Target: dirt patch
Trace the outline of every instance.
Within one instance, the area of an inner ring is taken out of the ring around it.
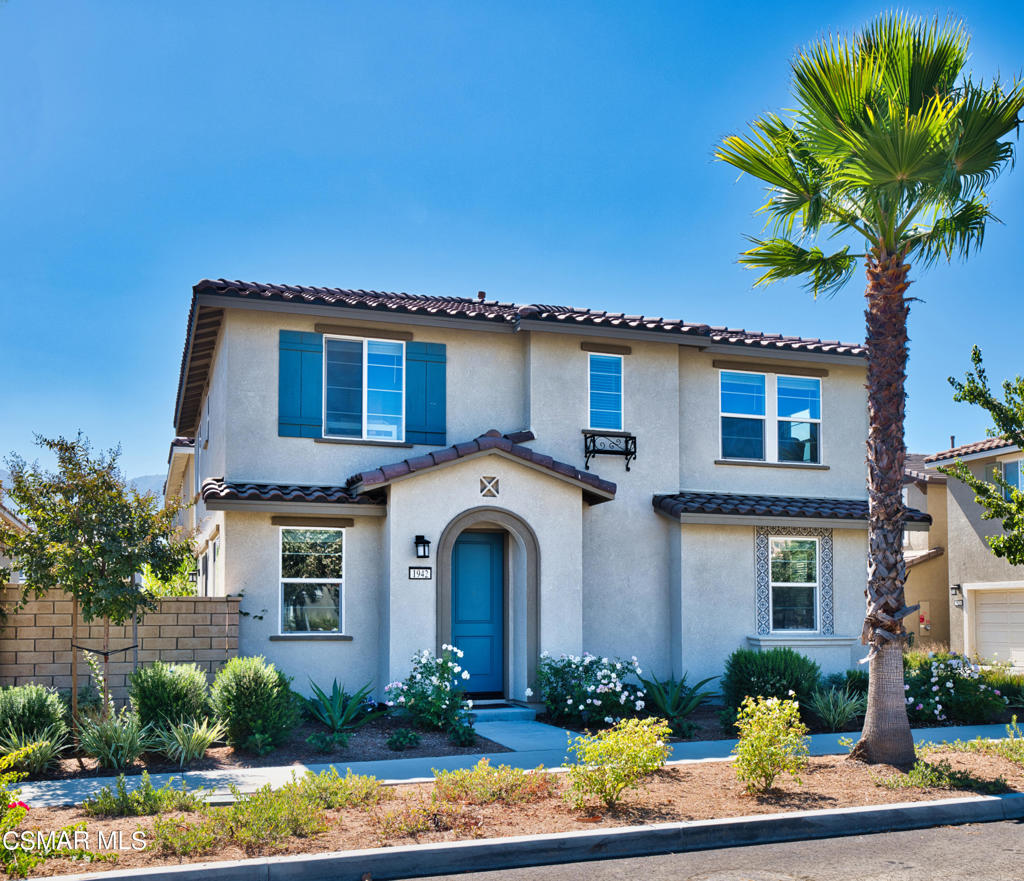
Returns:
[[[395,798],[371,809],[346,809],[326,812],[328,830],[306,839],[289,839],[281,848],[247,853],[235,846],[220,847],[215,853],[196,857],[191,862],[234,859],[262,855],[336,851],[357,848],[569,831],[792,811],[918,801],[970,794],[968,790],[908,788],[889,789],[876,782],[898,772],[886,766],[870,766],[841,757],[812,758],[799,786],[788,777],[779,779],[776,789],[765,795],[748,795],[728,762],[699,763],[670,767],[654,775],[644,789],[627,794],[620,807],[610,810],[594,807],[578,812],[563,801],[564,775],[558,775],[554,794],[533,803],[511,806],[498,803],[487,805],[451,804],[445,827],[410,835],[383,831],[382,816],[426,803],[433,784],[403,785],[394,788]],[[105,820],[85,818],[78,809],[38,809],[32,810],[22,827],[48,829],[85,820],[93,842],[99,832],[121,831],[126,842],[137,829],[150,836],[153,817]],[[1024,768],[998,756],[936,751],[929,754],[928,761],[948,760],[954,769],[969,771],[974,777],[989,780],[1004,779],[1010,791],[1024,792]],[[124,851],[115,865],[119,869],[179,863],[149,847],[141,852]],[[37,876],[110,869],[110,864],[85,864],[64,860],[45,863],[35,869]],[[189,815],[178,815],[187,823]]]
[[[417,747],[395,752],[386,746],[387,738],[398,728],[409,727],[408,723],[388,717],[373,720],[355,731],[346,747],[325,752],[314,749],[305,741],[309,736],[326,730],[323,726],[312,722],[303,723],[294,730],[287,741],[268,755],[260,756],[224,746],[209,749],[204,758],[191,764],[186,770],[208,770],[281,766],[293,764],[349,763],[400,758],[435,757],[480,753],[502,753],[510,750],[496,742],[477,736],[475,744],[462,748],[451,743],[446,734],[434,731],[417,731],[421,739]],[[115,772],[99,767],[95,760],[86,758],[64,758],[50,774],[27,779],[35,780],[64,779],[76,777],[112,776]],[[150,773],[172,773],[180,771],[177,766],[156,755],[146,755],[125,773],[129,775],[140,774],[144,770]]]

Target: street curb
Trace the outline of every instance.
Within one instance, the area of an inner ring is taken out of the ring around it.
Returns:
[[[947,799],[934,801],[810,811],[551,834],[252,859],[58,876],[53,881],[129,881],[140,877],[148,881],[342,881],[370,876],[376,881],[618,858],[641,857],[672,853],[926,828],[936,826],[1024,819],[1024,794]]]

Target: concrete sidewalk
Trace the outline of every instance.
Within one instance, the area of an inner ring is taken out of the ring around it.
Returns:
[[[513,752],[488,754],[491,763],[529,769],[542,765],[554,769],[564,764],[568,739],[576,733],[533,721],[477,722],[479,735],[509,748]],[[250,792],[266,784],[277,787],[308,771],[319,773],[332,767],[331,763],[306,765],[300,764],[256,768],[200,771],[150,775],[153,785],[159,787],[173,779],[178,787],[184,779],[190,790],[211,789],[213,802],[229,797],[228,787],[233,785],[243,792]],[[433,770],[453,770],[471,767],[486,755],[480,753],[440,757],[400,758],[365,762],[333,763],[340,774],[350,768],[353,773],[372,776],[389,783],[431,779]],[[96,777],[26,783],[20,786],[22,799],[34,806],[53,806],[77,804],[107,786],[114,787],[117,777]],[[1005,725],[983,725],[913,730],[915,742],[969,740],[980,737],[997,738],[1005,736]],[[729,759],[735,740],[681,742],[672,745],[671,762],[722,760]],[[844,754],[848,751],[838,741],[856,734],[812,734],[810,748],[811,756]],[[134,775],[126,777],[128,788],[137,787],[140,777]]]

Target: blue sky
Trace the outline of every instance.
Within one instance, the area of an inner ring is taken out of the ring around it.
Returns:
[[[178,2],[173,4],[12,0],[0,5],[0,322],[4,386],[0,401],[0,450],[33,455],[32,433],[87,433],[99,447],[122,443],[127,474],[160,472],[164,466],[191,284],[212,277],[472,296],[479,289],[501,299],[586,306],[850,341],[864,338],[861,275],[835,299],[814,301],[796,284],[752,290],[753,275],[735,264],[743,234],[759,231],[757,184],[710,160],[714,143],[762,112],[787,106],[788,61],[797,47],[830,30],[856,28],[884,7],[870,3],[492,3]],[[966,370],[971,343],[981,344],[994,379],[1020,372],[1017,308],[1024,268],[1024,168],[992,187],[995,212],[1006,224],[992,227],[976,260],[914,274],[909,393],[908,444],[924,452],[984,436],[984,416],[952,401],[945,377]],[[944,7],[911,3],[912,12],[961,14],[974,35],[972,69],[985,77],[1021,70],[1024,21],[1005,0]]]

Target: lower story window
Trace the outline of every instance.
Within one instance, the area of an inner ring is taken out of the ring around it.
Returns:
[[[342,632],[342,620],[344,573],[344,529],[294,528],[281,528],[281,588],[282,592],[280,629],[282,633],[311,632]]]
[[[817,538],[791,537],[771,537],[769,541],[771,617],[773,631],[815,631],[817,627],[817,598],[819,583],[818,567],[819,543]]]

